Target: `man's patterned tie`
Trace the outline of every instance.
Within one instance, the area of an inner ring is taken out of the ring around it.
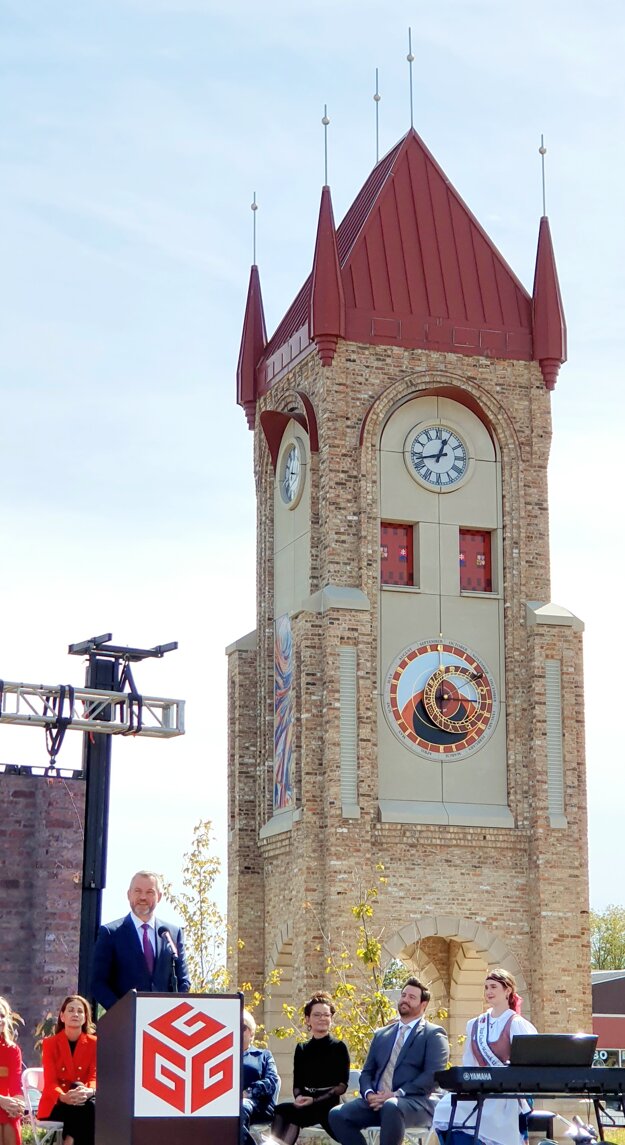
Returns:
[[[397,1034],[395,1042],[388,1062],[378,1085],[378,1091],[391,1091],[393,1087],[393,1076],[397,1060],[403,1046],[408,1026],[402,1024]]]

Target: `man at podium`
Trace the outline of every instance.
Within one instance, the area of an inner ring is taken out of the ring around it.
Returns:
[[[133,875],[127,892],[131,911],[126,917],[101,925],[94,949],[91,988],[93,995],[101,1006],[108,1010],[132,988],[140,992],[158,992],[187,993],[190,989],[182,929],[156,916],[156,909],[162,897],[162,882],[156,873],[142,870]]]

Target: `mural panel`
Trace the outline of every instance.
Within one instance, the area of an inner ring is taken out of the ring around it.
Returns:
[[[275,619],[274,648],[274,769],[273,806],[274,812],[292,807],[294,803],[293,765],[293,724],[294,716],[293,671],[294,662],[291,623],[288,614]]]

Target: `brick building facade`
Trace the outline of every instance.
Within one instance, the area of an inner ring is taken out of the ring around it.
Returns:
[[[351,910],[359,885],[372,885],[380,862],[387,878],[376,909],[387,959],[396,958],[429,980],[435,1000],[449,1009],[452,1036],[480,1009],[484,971],[501,964],[516,974],[527,1012],[541,1029],[577,1030],[590,1022],[585,766],[581,622],[550,600],[547,470],[551,435],[550,393],[565,355],[565,330],[548,222],[541,220],[534,294],[527,294],[413,130],[377,165],[339,228],[335,230],[329,188],[323,190],[312,274],[269,342],[266,337],[258,271],[252,268],[238,372],[238,398],[254,431],[258,514],[257,629],[229,646],[229,921],[244,945],[231,954],[234,979],[260,985],[268,971],[282,969],[282,985],[268,1004],[267,1023],[277,1022],[282,996],[295,1002],[323,983],[328,942],[354,925]],[[401,529],[393,575],[384,583],[385,543],[396,525]],[[466,577],[466,551],[484,568],[488,549],[488,579]]]
[[[2,925],[0,929],[0,994],[5,995],[24,1020],[24,1028],[20,1027],[20,1043],[26,1064],[36,1064],[33,1042],[34,1028],[48,1011],[56,1012],[64,996],[77,989],[83,850],[83,832],[85,785],[81,780],[12,773],[9,767],[0,777],[0,815],[3,826],[0,854],[0,885],[2,892]]]

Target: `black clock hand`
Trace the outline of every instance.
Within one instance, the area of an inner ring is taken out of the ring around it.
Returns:
[[[445,453],[444,445],[447,443],[443,443],[437,454],[427,454],[429,455],[422,454],[422,458],[425,460],[433,460],[437,463],[440,462]]]
[[[436,460],[438,463],[444,455],[445,451],[445,447],[449,439],[444,439],[446,440],[441,439],[441,442]]]
[[[437,454],[422,455],[424,459],[431,459],[438,463],[440,462],[445,453],[445,448],[449,441],[449,437],[446,439],[442,440],[439,448]]]

